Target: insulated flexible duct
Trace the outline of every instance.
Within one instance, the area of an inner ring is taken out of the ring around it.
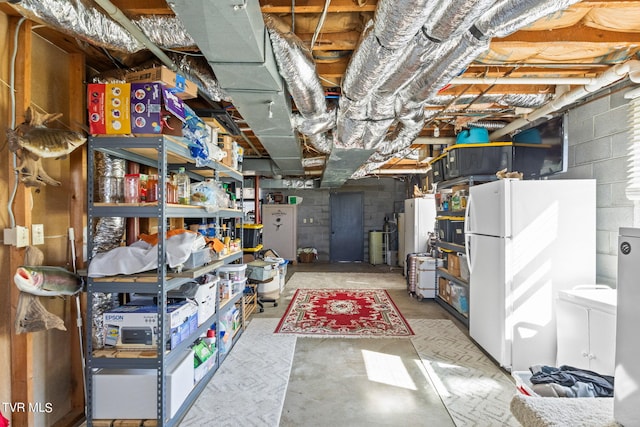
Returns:
[[[37,22],[43,22],[67,34],[96,46],[128,53],[134,53],[141,50],[145,47],[120,25],[92,5],[90,1],[76,0],[61,1],[57,0],[22,0],[19,4],[15,5],[20,11],[22,15]]]
[[[124,178],[126,169],[126,161],[122,159],[116,158],[100,152],[96,152],[94,158],[95,183],[96,185],[94,192],[96,202],[117,202],[122,201],[123,193]],[[125,218],[117,217],[100,217],[95,220],[94,224],[93,255],[97,253],[108,251],[121,245],[122,239],[124,235],[126,222]]]
[[[285,81],[300,115],[294,117],[293,122],[297,130],[308,137],[309,143],[320,152],[329,153],[333,144],[326,132],[334,128],[336,124],[336,109],[328,109],[323,88],[318,77],[312,55],[299,38],[291,32],[285,33],[281,30],[282,25],[275,17],[266,14],[264,17],[278,67],[279,73]]]
[[[460,35],[466,32],[477,19],[490,7],[494,4],[496,0],[468,0],[462,1],[438,0],[431,14],[422,29],[429,38],[441,41]]]
[[[14,5],[22,15],[37,22],[41,22],[59,31],[96,46],[128,54],[132,54],[145,49],[145,45],[120,24],[97,8],[88,0],[23,0],[18,4]],[[166,16],[150,16],[138,18],[135,23],[143,34],[152,42],[164,48],[186,48],[195,47],[195,43],[178,18]],[[181,72],[193,78],[210,98],[215,101],[230,100],[229,96],[220,88],[210,69],[200,66],[196,69],[191,69],[189,65],[193,59],[185,59],[178,67]],[[156,48],[157,53],[168,59],[169,55]],[[171,69],[176,65],[172,64]]]
[[[375,22],[375,35],[381,45],[388,49],[396,49],[401,48],[408,44],[418,32],[433,10],[437,2],[430,0],[412,0],[410,1],[382,0],[378,2],[374,18]]]
[[[391,73],[396,66],[396,64],[404,54],[403,46],[394,49],[390,49],[381,44],[375,34],[373,21],[369,21],[364,30],[359,44],[350,61],[344,76],[342,87],[342,94],[352,100],[360,100],[371,95],[372,90],[377,88],[382,77]]]
[[[306,48],[301,40],[294,33],[281,33],[273,15],[264,14],[264,18],[279,69],[280,74],[286,82],[298,110],[303,117],[308,118],[326,111],[326,102],[323,89],[317,74],[314,61],[310,51]]]
[[[564,9],[580,0],[500,0],[477,20],[474,25],[475,29],[485,37],[489,38],[496,37],[504,37],[532,23],[545,16]]]

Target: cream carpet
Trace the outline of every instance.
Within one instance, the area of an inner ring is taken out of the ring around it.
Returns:
[[[254,317],[232,351],[180,425],[184,427],[199,426],[279,426],[296,345],[296,337],[273,333],[280,319],[274,318]],[[450,320],[434,319],[407,319],[416,335],[409,339],[416,351],[416,360],[420,360],[429,378],[456,426],[518,426],[519,424],[511,414],[509,404],[517,390],[508,375],[502,371],[477,348]],[[297,272],[287,283],[283,297],[290,297],[295,290],[301,287],[406,289],[405,278],[399,274],[361,273],[307,273]]]
[[[273,334],[279,319],[253,318],[245,331],[205,389],[180,423],[181,427],[222,426],[226,427],[249,426],[278,426],[294,354],[296,337]]]
[[[501,370],[490,360],[449,320],[420,319],[408,321],[416,334],[411,340],[434,385],[457,426],[520,426],[510,412],[510,402],[516,392],[515,386],[508,375]]]
[[[613,398],[567,398],[545,397],[533,397],[521,395],[515,395],[511,403],[511,408],[516,417],[525,427],[561,427],[565,426],[580,427],[614,427],[620,425],[613,420]]]
[[[360,289],[364,288],[397,289],[407,289],[406,280],[401,274],[373,273],[342,273],[320,272],[295,272],[286,284],[285,293],[287,290],[292,291],[299,288],[331,288]]]

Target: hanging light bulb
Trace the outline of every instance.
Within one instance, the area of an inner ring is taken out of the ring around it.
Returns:
[[[434,127],[433,136],[436,137],[436,138],[440,136],[440,131],[438,126],[436,124]]]
[[[274,101],[270,101],[268,104],[268,117],[269,119],[273,118],[272,105],[273,107]]]

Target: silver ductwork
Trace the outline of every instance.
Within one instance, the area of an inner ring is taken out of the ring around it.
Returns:
[[[483,36],[488,38],[497,37],[505,37],[547,15],[564,9],[581,0],[500,0],[475,22],[474,29]]]
[[[490,7],[494,4],[496,0],[468,0],[462,1],[438,0],[435,4],[433,11],[424,25],[423,30],[428,37],[439,41],[446,40],[466,32],[477,19]]]
[[[96,46],[128,53],[134,53],[144,49],[144,45],[134,38],[130,33],[100,10],[92,5],[91,1],[75,0],[62,1],[58,0],[23,0],[14,6],[19,10],[22,15],[34,21],[44,23],[64,33]]]
[[[315,63],[310,52],[298,37],[292,33],[284,33],[281,29],[283,25],[274,17],[270,15],[264,15],[266,25],[272,45],[279,72],[285,81],[300,115],[294,115],[293,122],[297,130],[308,137],[308,141],[320,152],[329,153],[332,146],[332,141],[325,133],[336,126],[335,110],[328,109],[323,89],[316,71]]]
[[[96,198],[96,202],[104,202],[115,203],[124,201],[123,195],[124,179],[126,168],[126,161],[100,152],[95,152],[94,161],[94,170],[95,174],[94,185],[94,193]],[[97,253],[106,252],[121,245],[125,231],[126,223],[126,219],[121,217],[102,217],[96,219],[92,225],[94,228],[93,245],[93,256]]]
[[[172,0],[168,3],[178,17],[147,16],[134,21],[145,37],[134,37],[136,28],[114,17],[113,8],[106,0],[97,1],[107,14],[88,0],[23,0],[16,6],[26,18],[46,24],[93,45],[128,54],[142,50],[152,42],[163,48],[181,48],[197,46],[206,58],[206,63],[187,58],[171,60],[180,71],[193,78],[211,99],[232,101],[282,173],[294,175],[303,173],[301,146],[296,131],[305,135],[307,141],[318,151],[329,154],[322,186],[339,186],[368,159],[378,168],[382,159],[403,151],[415,138],[434,111],[423,112],[425,106],[449,107],[468,101],[468,96],[457,98],[444,97],[437,94],[487,48],[492,37],[504,37],[549,14],[566,8],[576,0],[380,0],[374,18],[365,31],[348,67],[343,84],[343,95],[336,110],[328,107],[312,57],[302,42],[273,18],[262,15],[258,0]],[[550,94],[535,95],[484,95],[470,100],[476,103],[491,102],[526,108],[538,108],[549,101]],[[291,112],[291,97],[299,111],[294,117]],[[165,59],[170,58],[158,49]]]
[[[283,42],[291,41],[278,36],[273,44],[257,0],[247,0],[241,4],[234,0],[173,0],[169,4],[199,47],[211,66],[221,86],[230,96],[239,112],[270,155],[271,159],[283,175],[299,175],[305,173],[301,163],[302,153],[300,142],[294,128],[290,95],[280,73],[274,52],[285,44],[291,49],[292,45]],[[315,96],[319,86],[315,84],[316,74],[303,59],[302,50],[291,51],[291,57],[296,59],[296,64],[308,66],[299,70],[300,84],[295,87],[301,103],[308,114],[322,114],[326,109],[311,111],[322,106],[322,101]],[[285,68],[283,74],[288,75]],[[290,85],[297,83],[292,80]]]

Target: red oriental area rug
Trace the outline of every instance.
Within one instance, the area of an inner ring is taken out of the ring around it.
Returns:
[[[415,335],[407,322],[391,299],[386,290],[378,289],[298,289],[276,329],[276,333],[294,334],[303,336],[342,337],[405,337]]]

